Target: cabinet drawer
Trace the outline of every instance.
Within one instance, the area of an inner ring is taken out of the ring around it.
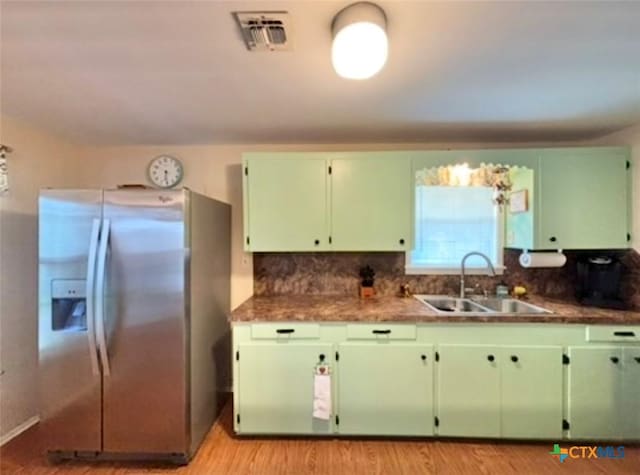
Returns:
[[[416,340],[416,325],[385,324],[381,323],[379,324],[353,324],[347,325],[347,339],[354,340],[374,340],[378,339],[393,340]]]
[[[588,326],[586,329],[586,340],[596,342],[640,342],[640,326]]]
[[[318,339],[320,334],[319,325],[317,324],[283,323],[266,323],[262,324],[253,324],[251,327],[251,337],[254,339]]]

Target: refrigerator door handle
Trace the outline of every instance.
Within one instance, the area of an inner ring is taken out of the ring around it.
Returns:
[[[98,257],[96,277],[96,332],[101,362],[104,376],[110,376],[110,367],[107,349],[105,322],[104,302],[106,267],[107,252],[110,233],[110,219],[103,219],[101,238],[98,250]]]
[[[98,360],[96,343],[94,305],[95,296],[94,292],[95,286],[94,286],[96,270],[96,261],[99,235],[100,231],[100,219],[93,219],[87,266],[86,291],[86,314],[87,334],[89,346],[92,373],[96,376],[100,374]]]

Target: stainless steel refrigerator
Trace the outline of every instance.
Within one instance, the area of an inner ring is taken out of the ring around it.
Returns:
[[[218,393],[230,385],[229,328],[227,318],[230,302],[230,206],[187,190],[50,190],[41,191],[39,202],[39,352],[42,427],[50,457],[167,459],[185,464],[195,452],[217,416]]]

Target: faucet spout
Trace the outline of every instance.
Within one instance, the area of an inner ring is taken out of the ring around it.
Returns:
[[[471,256],[477,256],[482,257],[486,261],[488,270],[491,272],[486,275],[496,276],[495,269],[490,260],[486,255],[480,252],[474,251],[468,253],[463,257],[461,261],[460,284],[460,298],[465,298],[465,266],[467,258]]]

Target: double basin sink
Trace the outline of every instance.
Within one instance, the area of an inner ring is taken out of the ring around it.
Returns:
[[[480,297],[460,298],[438,295],[415,295],[414,297],[438,314],[456,316],[462,315],[469,316],[478,316],[496,314],[508,314],[525,315],[548,314],[552,313],[551,311],[516,299],[509,298],[487,297]]]

